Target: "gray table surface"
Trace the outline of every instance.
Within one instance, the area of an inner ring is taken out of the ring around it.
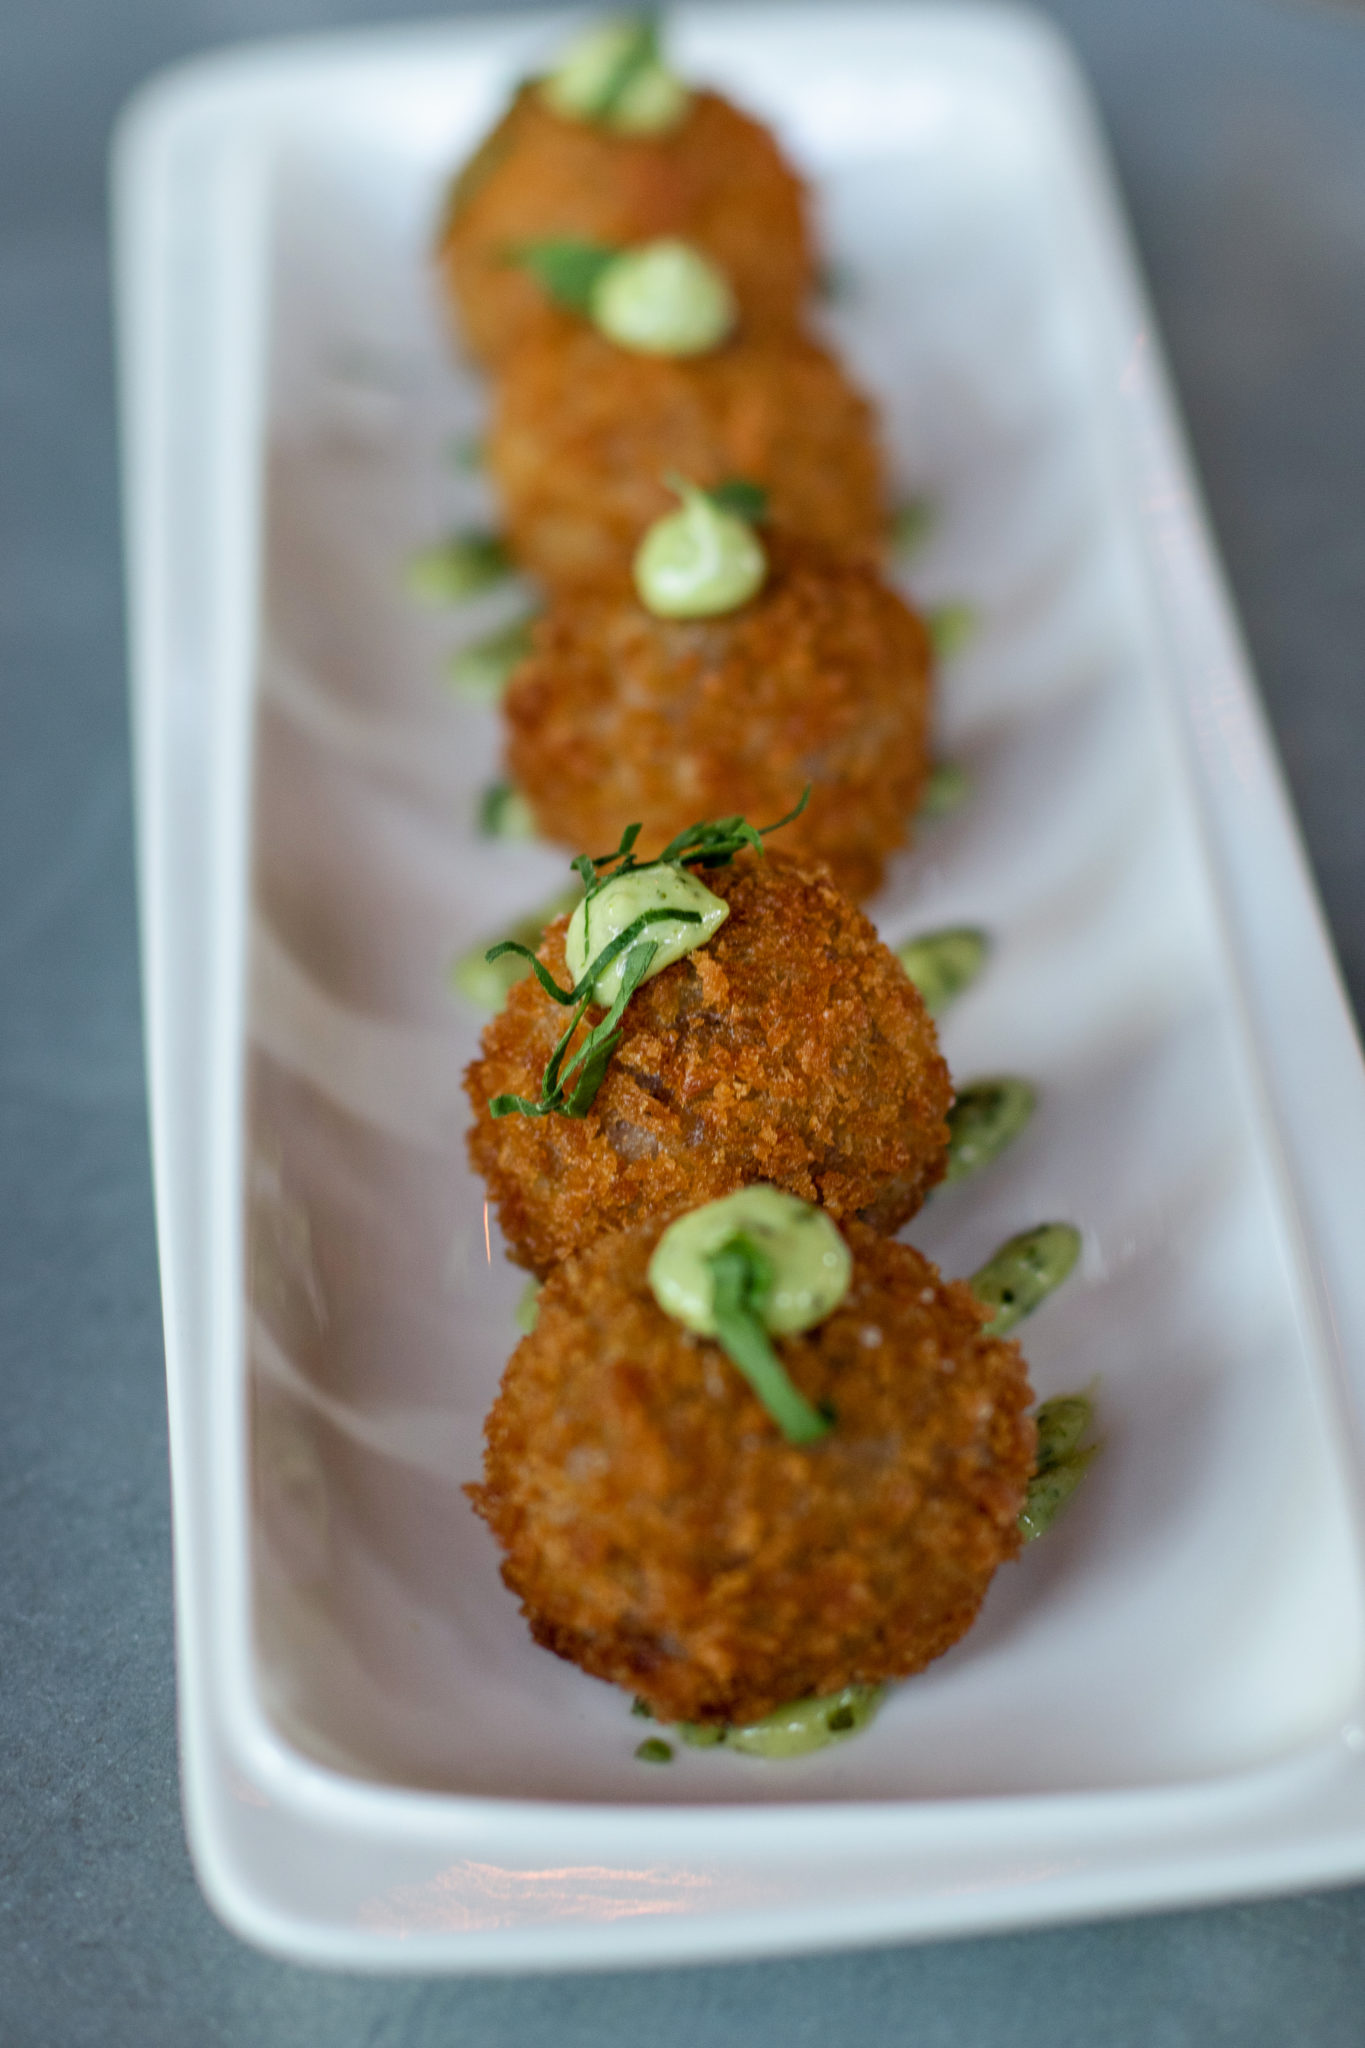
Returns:
[[[412,12],[365,0],[0,0],[0,1471],[0,1813],[0,2041],[8,2048],[198,2048],[198,2044],[505,2044],[505,2048],[797,2044],[848,2034],[977,2048],[1365,2043],[1365,1890],[1025,1935],[695,1971],[513,1980],[364,1980],[307,1972],[259,1957],[218,1927],[196,1890],[183,1843],[176,1783],[169,1522],[159,1314],[140,1043],[104,199],[106,133],[118,102],[153,68],[215,42]],[[1365,11],[1311,0],[1052,0],[1091,72],[1111,133],[1229,568],[1354,1001],[1365,992]]]

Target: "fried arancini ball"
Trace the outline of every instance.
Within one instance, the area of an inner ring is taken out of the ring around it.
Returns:
[[[620,1042],[586,1116],[490,1116],[488,1099],[504,1092],[536,1100],[550,1052],[568,1019],[530,976],[512,989],[505,1010],[488,1024],[464,1082],[475,1116],[468,1143],[473,1167],[485,1180],[513,1259],[542,1275],[596,1237],[654,1216],[667,1217],[760,1178],[825,1207],[836,1217],[858,1216],[891,1233],[910,1217],[944,1172],[952,1087],[931,1019],[899,962],[823,869],[776,852],[746,855],[701,877],[731,908],[716,936],[639,987],[623,1012]],[[568,984],[564,945],[568,919],[562,916],[547,931],[539,955],[562,985]]]
[[[538,1641],[594,1675],[633,1689],[661,1720],[750,1722],[795,1699],[912,1675],[949,1648],[972,1624],[996,1567],[1020,1549],[1019,1518],[1036,1455],[1031,1392],[1017,1345],[982,1334],[983,1311],[964,1282],[946,1282],[919,1252],[850,1223],[853,1281],[841,1305],[816,1329],[772,1341],[790,1378],[809,1401],[834,1408],[835,1425],[817,1444],[791,1447],[718,1344],[689,1334],[660,1310],[649,1288],[646,1265],[661,1228],[653,1223],[601,1239],[552,1275],[541,1296],[537,1329],[517,1346],[487,1424],[484,1482],[468,1491],[506,1555],[502,1570]]]
[[[552,605],[506,695],[509,774],[531,805],[541,832],[573,848],[613,845],[627,823],[642,821],[641,852],[653,853],[693,820],[737,812],[755,820],[783,816],[811,783],[809,806],[784,832],[784,849],[825,860],[839,885],[857,899],[877,889],[886,855],[903,842],[927,772],[931,653],[927,633],[915,613],[865,565],[846,562],[817,545],[768,532],[769,579],[756,597],[733,613],[711,618],[668,620],[655,617],[628,588],[582,592]]]
[[[697,91],[680,126],[663,135],[632,137],[552,112],[532,85],[524,87],[454,182],[438,252],[460,331],[474,356],[498,365],[519,341],[562,320],[533,279],[507,258],[508,249],[532,241],[571,237],[616,247],[664,236],[681,236],[714,260],[727,273],[746,323],[756,333],[793,327],[813,284],[814,256],[804,189],[766,128],[714,92]]]
[[[508,543],[521,564],[553,586],[577,586],[627,573],[637,543],[651,523],[676,505],[663,477],[674,471],[704,489],[740,477],[765,489],[773,524],[863,559],[880,560],[886,545],[887,505],[872,410],[829,353],[805,336],[751,337],[741,332],[710,353],[681,358],[631,353],[582,324],[526,342],[508,360],[497,394],[487,451],[489,472],[502,498]]]

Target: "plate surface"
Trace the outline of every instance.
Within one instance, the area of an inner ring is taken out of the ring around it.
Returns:
[[[563,26],[529,18],[265,49],[207,62],[150,89],[122,130],[118,191],[148,1024],[172,1414],[186,1812],[205,1888],[240,1931],[292,1955],[376,1966],[517,1967],[709,1956],[997,1925],[1354,1876],[1365,1869],[1359,1429],[1365,1297],[1350,1246],[1365,1157],[1361,1063],[1199,514],[1087,106],[1064,51],[1028,16],[959,7],[680,15],[679,59],[770,117],[813,180],[844,291],[824,318],[883,411],[898,487],[937,515],[906,584],[926,604],[969,603],[978,627],[942,678],[940,749],[970,769],[973,797],[897,863],[872,911],[886,937],[967,921],[993,935],[990,968],[943,1027],[953,1073],[1024,1072],[1042,1097],[1028,1136],[988,1173],[938,1195],[906,1233],[951,1272],[968,1272],[1011,1230],[1065,1216],[1085,1232],[1080,1274],[1022,1332],[1040,1394],[1098,1381],[1106,1450],[1064,1523],[998,1578],[980,1623],[954,1652],[893,1696],[870,1735],[796,1765],[685,1751],[667,1772],[640,1767],[623,1697],[533,1648],[465,1498],[520,1292],[464,1163],[461,1073],[482,1021],[447,993],[449,958],[562,886],[561,855],[477,837],[477,794],[497,773],[497,720],[442,691],[445,658],[525,600],[505,590],[444,616],[418,611],[402,586],[414,550],[493,509],[450,450],[479,427],[484,395],[444,342],[426,255],[444,177]]]

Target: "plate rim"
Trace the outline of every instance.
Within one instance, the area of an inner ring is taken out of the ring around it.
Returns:
[[[638,1807],[418,1792],[360,1782],[296,1752],[270,1721],[251,1677],[240,1291],[241,1104],[254,604],[258,439],[264,318],[263,215],[269,128],[302,80],[428,49],[500,48],[564,20],[546,15],[462,17],[447,25],[293,38],[191,60],[145,85],[121,118],[114,145],[113,185],[145,1018],[170,1408],[182,1771],[188,1832],[200,1880],[223,1919],[253,1942],[295,1959],[373,1968],[548,1969],[715,1959],[1017,1926],[1262,1893],[1365,1876],[1365,1728],[1355,1724],[1268,1765],[1185,1786],[956,1800]],[[1142,545],[1186,560],[1185,617],[1165,624],[1198,639],[1217,699],[1212,727],[1197,690],[1177,708],[1212,880],[1236,950],[1234,975],[1276,1137],[1286,1216],[1298,1222],[1301,1291],[1317,1307],[1321,1357],[1332,1362],[1360,1532],[1365,1282],[1352,1280],[1338,1194],[1365,1148],[1365,1075],[1349,1010],[1211,537],[1088,92],[1056,28],[1024,10],[993,5],[894,7],[873,2],[842,13],[841,25],[910,17],[952,33],[1001,38],[1053,93],[1112,302],[1137,337],[1127,390],[1133,431],[1148,457],[1153,526]],[[776,1860],[831,1854],[840,1829],[846,1858],[891,1829],[902,1857],[943,1822],[1053,1856],[1054,1868],[960,1888],[862,1899],[842,1910],[824,1901],[587,1923],[513,1915],[503,1926],[423,1933],[322,1915],[262,1882],[262,1844],[290,1839],[302,1882],[323,1844],[397,1845],[421,1859],[499,1845],[505,1857],[590,1839],[607,1853],[643,1816],[685,1875],[700,1846],[732,1864],[738,1831],[762,1831]],[[209,477],[227,539],[197,568],[215,595],[195,646],[177,600],[196,474]],[[1250,802],[1279,890],[1276,921],[1312,1002],[1275,1000],[1285,957],[1247,901]],[[1329,1089],[1286,1083],[1284,1046],[1309,1009]],[[186,312],[195,290],[224,317],[199,329],[199,434],[189,416]],[[1175,1859],[1143,1856],[1144,1825],[1173,1801],[1184,1815]],[[208,768],[186,699],[185,661],[208,683],[198,714],[216,741]],[[813,8],[728,9],[726,19],[769,28]],[[196,886],[214,906],[197,947],[185,950]],[[1231,1824],[1242,1847],[1219,1853],[1218,1828]],[[197,779],[201,810],[186,809],[184,785]]]

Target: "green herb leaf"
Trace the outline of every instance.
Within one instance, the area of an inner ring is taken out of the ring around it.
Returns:
[[[774,1281],[772,1263],[754,1241],[740,1233],[707,1260],[713,1277],[713,1307],[718,1341],[789,1442],[798,1446],[814,1442],[828,1433],[832,1422],[800,1394],[774,1351],[762,1318],[763,1307]]]
[[[642,868],[671,864],[713,868],[728,864],[747,846],[762,854],[762,840],[802,814],[809,800],[812,785],[807,785],[794,809],[770,825],[756,829],[738,814],[721,820],[697,822],[674,837],[654,860],[637,863],[632,852],[642,826],[636,823],[627,828],[615,852],[596,857],[579,855],[572,864],[582,879],[589,899],[609,882]]]
[[[582,1118],[589,1109],[621,1036],[617,1028],[623,1009],[646,974],[658,948],[653,941],[636,942],[647,925],[666,919],[677,921],[684,915],[675,910],[646,912],[609,943],[588,967],[572,991],[561,991],[539,961],[532,966],[543,986],[559,1003],[578,1001],[572,1019],[554,1048],[544,1074],[540,1102],[505,1094],[490,1099],[490,1113],[496,1118],[513,1113],[537,1116],[555,1113]],[[619,994],[601,1022],[590,1030],[576,1054],[564,1064],[571,1040],[593,1002],[593,985],[599,973],[624,951],[626,955]],[[490,959],[505,948],[492,949]]]
[[[674,1753],[669,1743],[657,1737],[650,1737],[640,1743],[633,1754],[637,1760],[653,1764],[665,1764],[672,1761]]]
[[[594,288],[605,271],[621,252],[617,248],[574,237],[563,237],[516,244],[507,249],[507,260],[529,271],[546,295],[557,304],[585,317],[591,310]]]
[[[752,524],[761,523],[767,516],[769,497],[767,489],[746,477],[728,478],[706,491],[705,495],[719,509],[735,515]]]

